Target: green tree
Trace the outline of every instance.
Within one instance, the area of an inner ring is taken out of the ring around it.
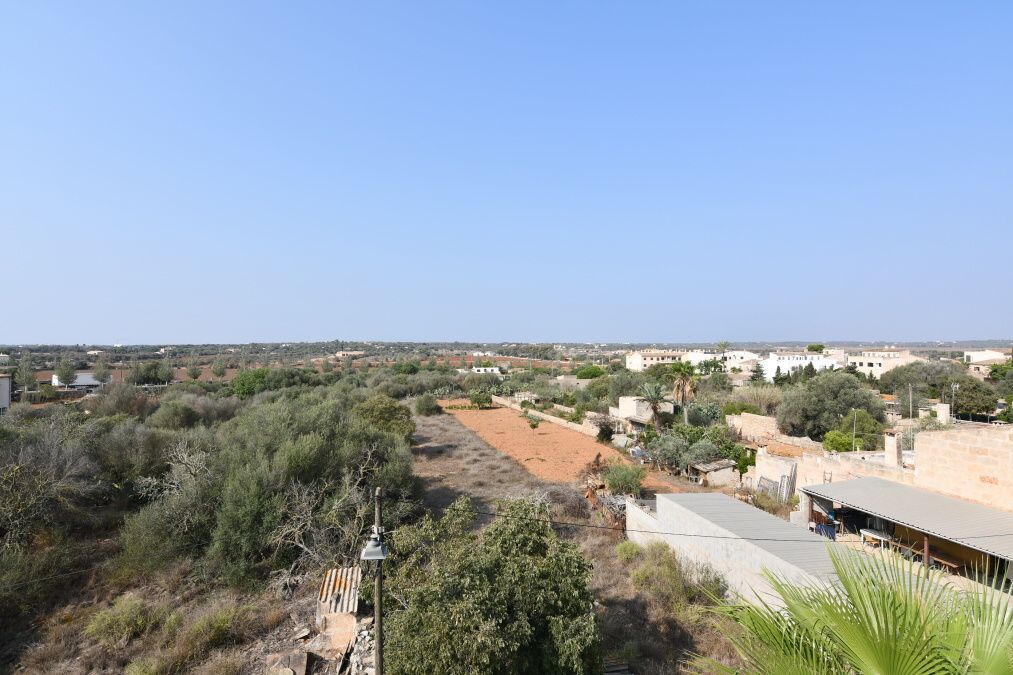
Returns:
[[[831,452],[848,452],[852,450],[852,438],[851,434],[837,429],[834,429],[827,432],[824,437],[822,443],[824,448]]]
[[[855,377],[842,371],[826,371],[801,384],[793,386],[786,390],[777,411],[778,426],[782,432],[795,436],[806,436],[821,442],[826,432],[838,427],[840,421],[854,409],[864,410],[877,422],[885,421],[885,409],[883,401],[871,390],[866,387]]]
[[[167,357],[157,364],[154,375],[158,383],[163,383],[167,384],[172,382],[175,377],[175,370],[170,359]]]
[[[823,353],[825,350],[825,345],[821,343],[814,343],[807,346],[807,351],[815,353]]]
[[[99,356],[96,361],[93,370],[93,377],[98,381],[102,383],[107,383],[111,378],[111,371],[104,356]]]
[[[576,379],[589,380],[597,378],[605,374],[605,371],[597,365],[590,364],[582,367],[575,371]]]
[[[573,544],[560,540],[546,521],[551,517],[547,504],[524,501],[501,502],[496,510],[501,514],[482,530],[474,531],[475,514],[469,500],[461,497],[438,521],[427,516],[419,525],[399,527],[392,536],[388,566],[392,568],[383,588],[389,597],[384,646],[389,671],[409,675],[444,673],[448,675],[545,673],[550,675],[602,672],[602,662],[591,593],[588,588],[592,567]]]
[[[987,383],[976,379],[970,376],[966,376],[954,384],[959,385],[954,394],[951,384],[949,400],[955,401],[954,414],[963,415],[989,415],[995,413],[998,403],[998,396],[996,390]]]
[[[410,443],[416,428],[411,412],[406,406],[400,404],[392,398],[382,394],[378,394],[355,406],[353,412],[379,430],[391,433]]]
[[[730,636],[744,664],[738,672],[713,662],[698,662],[697,669],[718,673],[743,672],[764,675],[811,673],[846,675],[861,673],[901,675],[987,673],[1013,673],[1013,622],[1004,592],[986,585],[964,591],[946,582],[937,572],[924,573],[898,557],[872,556],[839,547],[828,549],[839,583],[816,586],[799,586],[768,574],[780,602],[758,605],[743,602],[720,610],[739,624],[742,630]]]
[[[191,357],[188,361],[186,372],[190,380],[194,381],[198,380],[201,374],[202,370],[196,358],[197,357]]]
[[[868,412],[862,409],[856,409],[848,412],[836,428],[846,434],[854,435],[856,449],[870,451],[882,447],[884,424],[878,421]]]
[[[329,373],[333,372],[334,368],[333,362],[328,357],[322,358],[321,366],[321,370],[325,373]]]
[[[214,377],[221,379],[225,375],[226,371],[226,365],[224,360],[219,356],[213,360],[211,370]]]
[[[609,492],[615,495],[628,495],[636,497],[640,497],[643,481],[646,475],[646,468],[624,462],[619,459],[609,464],[602,472],[602,477]]]
[[[492,405],[492,397],[490,393],[484,390],[476,389],[469,392],[469,400],[472,404],[481,409]]]
[[[670,364],[668,370],[673,389],[672,396],[679,404],[682,410],[684,424],[688,424],[688,405],[694,394],[696,389],[695,369],[692,364],[680,361]]]
[[[652,421],[655,427],[660,429],[660,409],[662,404],[667,400],[665,392],[661,385],[653,382],[646,382],[641,387],[640,396],[648,405],[652,414]]]
[[[268,371],[265,367],[254,369],[242,370],[232,381],[231,386],[235,395],[241,398],[248,398],[266,389],[266,382]]]
[[[77,379],[77,375],[74,362],[67,355],[63,355],[57,365],[55,371],[60,383],[65,389],[73,385]]]
[[[680,466],[683,457],[689,449],[689,444],[685,437],[676,432],[668,431],[651,440],[645,449],[649,460],[657,469],[675,470]]]
[[[749,380],[755,383],[761,383],[766,381],[766,376],[762,365],[758,360],[756,365],[752,368]]]
[[[14,378],[17,385],[22,390],[21,401],[27,401],[26,393],[36,385],[36,379],[32,356],[31,352],[25,351],[19,360],[17,369]]]

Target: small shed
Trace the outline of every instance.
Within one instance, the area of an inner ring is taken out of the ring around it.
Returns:
[[[719,459],[713,461],[691,464],[688,468],[688,476],[701,485],[713,487],[732,485],[738,483],[738,478],[735,461],[730,459]]]

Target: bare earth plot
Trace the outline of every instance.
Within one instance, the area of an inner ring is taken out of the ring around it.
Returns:
[[[597,442],[590,437],[544,420],[534,432],[520,413],[508,408],[497,407],[483,410],[451,410],[447,411],[491,446],[516,461],[534,476],[550,482],[571,484],[581,479],[586,466],[598,456],[604,461],[629,461],[624,455],[614,448]],[[651,492],[684,492],[687,486],[668,479],[663,475],[651,472],[643,484]],[[466,403],[464,400],[444,403]]]

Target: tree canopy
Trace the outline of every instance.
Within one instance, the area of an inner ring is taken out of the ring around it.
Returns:
[[[782,432],[795,436],[806,436],[820,442],[827,432],[837,427],[853,408],[865,411],[877,422],[885,421],[885,406],[881,399],[852,375],[839,371],[823,372],[801,384],[787,389],[777,410],[778,426]]]
[[[592,567],[572,544],[560,540],[546,521],[550,514],[545,504],[523,501],[501,502],[496,511],[503,514],[477,533],[473,529],[475,514],[468,498],[461,497],[439,519],[425,518],[419,525],[399,527],[391,536],[392,559],[397,561],[383,588],[389,597],[384,651],[391,671],[409,675],[490,673],[496,674],[601,672],[602,664],[591,594],[588,588]]]

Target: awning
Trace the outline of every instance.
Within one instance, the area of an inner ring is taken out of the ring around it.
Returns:
[[[798,488],[811,497],[822,498],[915,530],[1008,560],[1013,560],[1013,513],[877,478],[868,477]]]

